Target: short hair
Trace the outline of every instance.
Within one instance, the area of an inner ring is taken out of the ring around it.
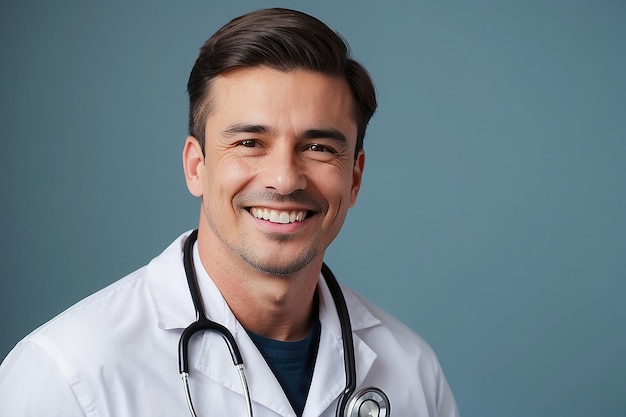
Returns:
[[[210,90],[211,82],[217,75],[230,69],[263,66],[286,72],[298,69],[314,71],[328,75],[343,77],[349,84],[353,100],[353,116],[357,125],[357,138],[355,157],[362,148],[366,128],[377,107],[375,87],[369,75],[363,66],[351,58],[348,44],[340,35],[318,19],[302,12],[280,8],[273,8],[256,11],[234,19],[220,29],[204,43],[190,75],[187,86],[190,101],[189,118],[189,133],[198,140],[204,153],[206,119],[211,110]]]

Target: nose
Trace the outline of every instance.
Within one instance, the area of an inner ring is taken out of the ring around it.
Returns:
[[[283,146],[271,150],[265,158],[265,162],[263,168],[263,180],[265,187],[273,189],[282,195],[287,195],[297,190],[306,188],[306,178],[302,162],[295,151],[287,146]]]

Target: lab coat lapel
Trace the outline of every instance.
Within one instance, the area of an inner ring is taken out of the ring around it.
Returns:
[[[335,402],[345,387],[346,380],[345,376],[344,355],[340,321],[330,292],[323,279],[319,282],[320,302],[320,310],[319,315],[322,328],[318,353],[312,383],[302,417],[316,417],[322,415],[331,405],[336,406]],[[361,384],[370,370],[377,356],[375,352],[359,337],[356,331],[379,324],[379,320],[375,318],[371,314],[351,292],[343,291],[350,311],[350,316],[353,332],[353,340],[356,360],[357,380],[357,387]],[[327,415],[334,415],[334,407],[332,413]]]
[[[295,417],[293,410],[276,378],[260,353],[243,328],[236,322],[234,336],[239,346],[244,362],[244,368],[254,409],[260,404],[282,416],[289,417]],[[241,404],[244,404],[243,391],[239,376],[234,367],[232,360],[225,343],[219,335],[213,332],[205,332],[201,349],[196,366],[197,371],[232,391],[242,395]],[[228,326],[232,331],[234,327]]]

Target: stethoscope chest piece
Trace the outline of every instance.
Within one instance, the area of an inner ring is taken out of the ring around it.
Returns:
[[[346,417],[390,417],[390,403],[388,397],[382,390],[372,387],[362,389],[353,395],[347,406],[347,410]]]

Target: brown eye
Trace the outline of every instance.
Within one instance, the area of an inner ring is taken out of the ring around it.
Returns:
[[[336,153],[333,149],[323,145],[317,144],[310,144],[312,145],[308,145],[307,149],[316,152],[328,152],[333,154]]]
[[[252,148],[256,146],[257,145],[257,141],[252,139],[246,139],[248,140],[243,140],[239,142],[239,145],[244,146],[242,147]]]

